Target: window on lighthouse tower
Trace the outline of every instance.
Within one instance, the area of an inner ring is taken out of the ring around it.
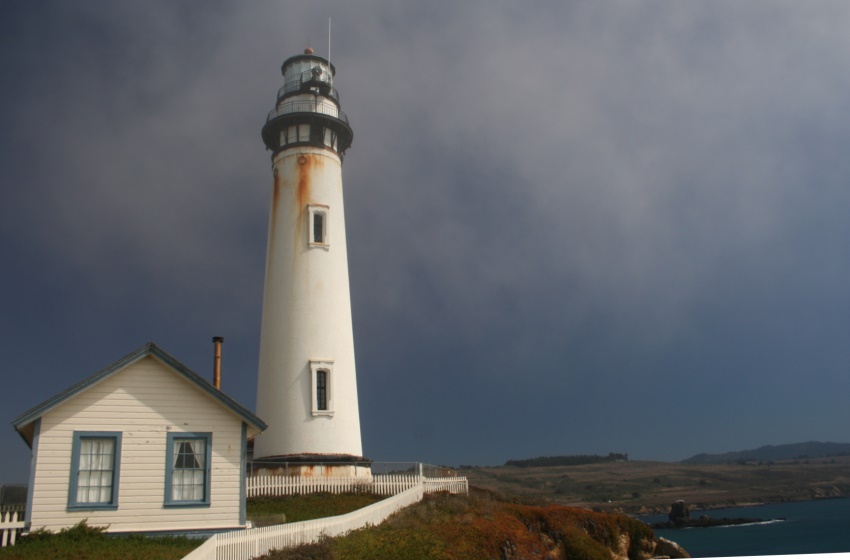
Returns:
[[[328,407],[328,370],[318,370],[316,373],[316,377],[317,409],[320,411],[327,411]]]
[[[320,213],[316,213],[314,217],[313,232],[313,243],[324,243],[324,214]]]
[[[312,404],[311,411],[313,416],[331,416],[334,414],[333,377],[333,360],[310,360],[311,384],[311,398]]]
[[[327,249],[329,247],[328,232],[328,207],[324,205],[316,205],[312,204],[308,206],[309,220],[309,228],[308,232],[309,244],[312,247],[319,247]]]

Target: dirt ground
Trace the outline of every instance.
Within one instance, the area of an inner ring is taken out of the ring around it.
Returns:
[[[769,463],[705,465],[659,462],[633,461],[565,467],[486,467],[461,471],[473,485],[530,500],[590,508],[602,511],[637,513],[667,512],[672,502],[683,499],[694,509],[850,496],[850,456]]]

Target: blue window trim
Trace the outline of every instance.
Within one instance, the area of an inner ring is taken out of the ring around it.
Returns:
[[[211,490],[211,464],[212,432],[173,432],[167,434],[167,442],[165,472],[165,484],[164,507],[174,508],[181,507],[209,507]],[[174,441],[182,439],[206,439],[205,454],[205,466],[204,495],[202,500],[172,500],[172,474],[174,462]]]
[[[67,510],[116,510],[118,506],[122,437],[122,432],[88,431],[74,431],[73,438],[70,471],[70,477]],[[76,501],[80,460],[81,440],[88,438],[97,438],[101,439],[108,438],[115,439],[115,451],[113,459],[112,496],[110,502],[94,503],[80,503]]]

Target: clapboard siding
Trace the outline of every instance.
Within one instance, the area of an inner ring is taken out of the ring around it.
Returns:
[[[91,525],[108,525],[110,532],[139,531],[171,531],[239,527],[242,441],[242,419],[151,355],[147,356],[95,384],[45,413],[41,420],[38,455],[33,488],[32,528],[55,530],[73,525],[85,519]],[[122,433],[118,507],[114,510],[67,511],[73,431],[116,431]],[[210,507],[196,508],[164,508],[167,434],[180,432],[212,432]]]

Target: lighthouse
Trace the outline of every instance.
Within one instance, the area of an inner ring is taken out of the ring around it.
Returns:
[[[272,184],[258,374],[257,414],[269,424],[267,431],[255,440],[254,457],[255,471],[272,473],[342,475],[358,474],[369,469],[350,467],[351,463],[363,462],[357,392],[343,198],[342,163],[354,136],[334,85],[335,66],[309,49],[288,59],[282,65],[284,83],[262,130],[262,138],[272,158]]]

